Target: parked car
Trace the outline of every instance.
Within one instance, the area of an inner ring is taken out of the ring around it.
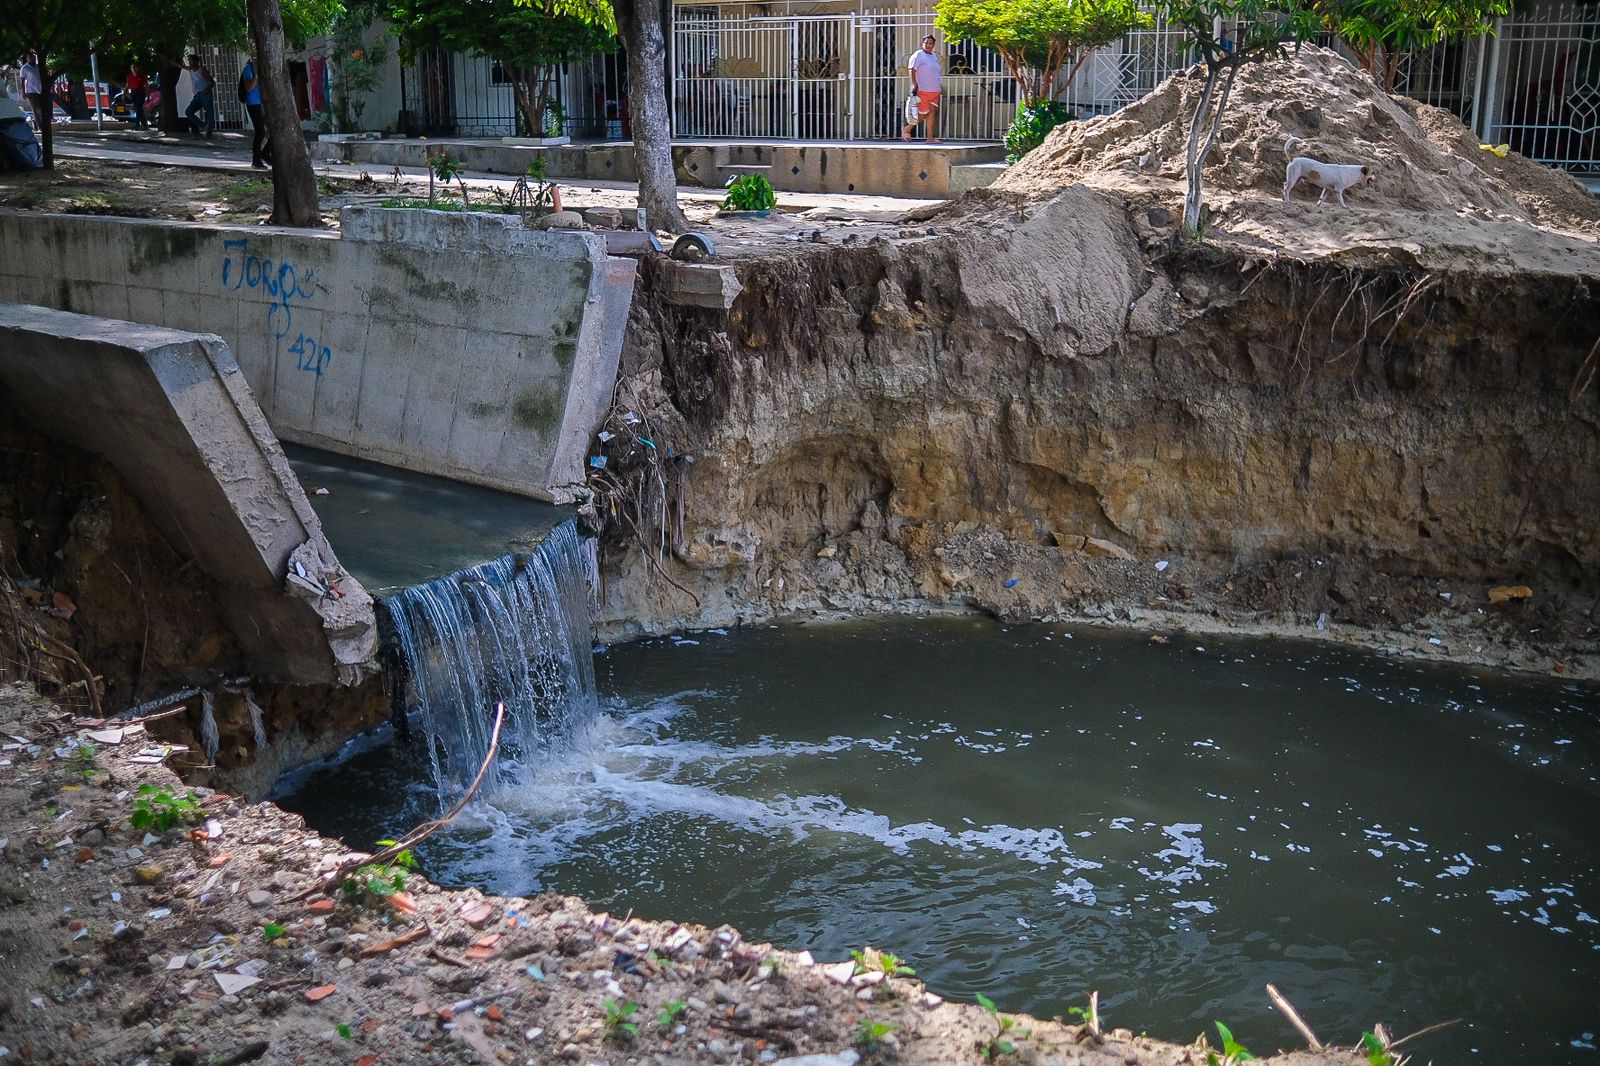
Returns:
[[[157,125],[162,97],[159,76],[152,74],[149,79],[151,85],[147,91],[144,108],[146,121],[153,126]],[[111,98],[109,114],[116,119],[127,122],[136,121],[133,112],[131,95],[124,90],[118,92]]]

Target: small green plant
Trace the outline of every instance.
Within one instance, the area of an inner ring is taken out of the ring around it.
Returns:
[[[287,935],[288,929],[284,926],[275,922],[267,922],[262,929],[262,935],[263,939],[270,942]]]
[[[1068,1014],[1078,1018],[1089,1030],[1094,1036],[1099,1036],[1102,1031],[1102,1020],[1098,1008],[1098,991],[1090,993],[1087,1007],[1072,1006],[1067,1008]]]
[[[451,156],[446,151],[428,157],[429,181],[429,204],[433,204],[436,198],[435,179],[446,187],[453,180],[460,186],[463,207],[468,204],[468,196],[463,176],[464,166],[461,160]]]
[[[1406,1060],[1404,1056],[1397,1056],[1386,1047],[1383,1041],[1375,1032],[1365,1031],[1362,1035],[1362,1049],[1368,1062],[1372,1066],[1401,1066]]]
[[[987,1060],[996,1059],[1002,1055],[1016,1053],[1015,1039],[1025,1039],[1032,1034],[1030,1030],[1016,1028],[1015,1020],[1001,1015],[994,1002],[982,993],[977,993],[976,998],[978,1005],[988,1013],[996,1024],[996,1030],[993,1036],[979,1045],[980,1054]]]
[[[1060,124],[1077,119],[1076,113],[1066,104],[1051,99],[1019,105],[1017,116],[1005,133],[1006,163],[1015,163],[1042,143],[1050,131]]]
[[[622,1042],[629,1042],[637,1035],[639,1028],[638,1024],[629,1020],[640,1008],[636,1003],[619,1003],[610,997],[603,997],[602,1004],[604,1013],[603,1022],[603,1031],[606,1039]]]
[[[129,823],[135,829],[155,830],[163,834],[178,824],[196,824],[201,820],[203,813],[196,792],[175,796],[164,787],[158,787],[148,784],[141,784],[137,790]]]
[[[663,1030],[672,1028],[687,1009],[687,1004],[685,1000],[673,1000],[664,1005],[657,1019],[659,1025]]]
[[[342,1038],[347,1041],[352,1040],[353,1036],[352,1027],[346,1023],[338,1023],[335,1027],[336,1033]]]
[[[1219,1059],[1215,1051],[1207,1051],[1207,1066],[1232,1066],[1232,1064],[1253,1061],[1256,1057],[1236,1041],[1228,1027],[1219,1021],[1214,1023],[1223,1043],[1223,1056]]]
[[[886,980],[898,976],[916,976],[916,971],[891,952],[883,951],[873,951],[869,944],[865,950],[852,950],[850,954],[855,963],[855,973],[862,974],[873,972],[882,973]]]
[[[96,751],[92,745],[82,744],[76,747],[69,756],[67,762],[68,773],[72,776],[81,777],[87,780],[93,777],[96,770],[95,759]]]
[[[858,1023],[856,1041],[863,1050],[869,1053],[873,1052],[896,1027],[893,1023],[879,1022],[864,1018]]]
[[[566,131],[567,112],[560,100],[550,99],[546,105],[544,113],[544,125],[542,136],[552,138],[563,136]]]
[[[416,860],[410,849],[399,851],[390,863],[371,863],[358,867],[343,882],[341,886],[347,895],[354,897],[366,893],[379,898],[388,897],[404,890],[407,873],[416,866]],[[392,840],[379,840],[376,845],[385,848],[393,846],[396,842]]]
[[[728,193],[720,205],[722,210],[749,211],[768,211],[776,205],[776,197],[772,186],[767,179],[759,175],[749,175],[737,175],[730,179],[727,185]]]

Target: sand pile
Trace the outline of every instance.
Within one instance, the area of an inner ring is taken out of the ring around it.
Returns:
[[[1600,202],[1569,176],[1511,153],[1505,160],[1479,148],[1479,139],[1450,112],[1384,93],[1370,76],[1331,50],[1309,45],[1291,59],[1251,65],[1239,71],[1220,134],[1206,167],[1207,197],[1281,198],[1287,137],[1302,138],[1293,151],[1329,162],[1373,165],[1378,186],[1347,194],[1352,207],[1450,214],[1499,222],[1519,221],[1577,233],[1600,233]],[[996,187],[1034,197],[1052,196],[1067,184],[1084,183],[1128,190],[1165,188],[1182,181],[1187,130],[1204,78],[1178,74],[1139,101],[1115,113],[1058,127],[1044,143],[1006,173]],[[1314,203],[1318,190],[1302,185],[1296,192],[1296,203]]]

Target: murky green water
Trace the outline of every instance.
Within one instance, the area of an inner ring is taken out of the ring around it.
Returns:
[[[771,628],[615,647],[596,659],[605,713],[561,758],[508,789],[423,856],[434,880],[520,894],[546,888],[583,894],[601,908],[739,926],[746,934],[835,959],[866,942],[906,955],[935,990],[964,998],[982,990],[1006,1007],[1050,1015],[1096,988],[1109,1023],[1184,1042],[1219,1018],[1257,1052],[1300,1042],[1269,1006],[1262,985],[1276,982],[1325,1039],[1349,1040],[1380,1019],[1401,1034],[1458,1015],[1467,1022],[1416,1047],[1422,1061],[1595,1061],[1600,1025],[1600,723],[1596,689],[1402,663],[1297,643],[1176,638],[1164,646],[1136,636],[1039,625],[1007,629],[978,619]],[[381,747],[302,780],[285,805],[357,845],[404,828],[434,807],[419,755]]]
[[[526,552],[543,539],[551,527],[571,516],[571,509],[435,476],[421,474],[285,442],[283,449],[341,563],[370,593],[379,594],[422,583],[510,552]]]

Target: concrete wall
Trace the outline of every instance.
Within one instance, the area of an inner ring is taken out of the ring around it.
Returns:
[[[758,144],[678,142],[672,147],[676,177],[680,185],[722,188],[731,175],[761,173],[779,190],[938,198],[949,196],[951,166],[1001,160],[1005,150],[1000,146],[861,144]],[[445,149],[462,160],[469,171],[522,175],[536,156],[544,156],[549,174],[560,179],[637,181],[631,141],[538,148],[510,146],[490,142],[429,139],[356,142],[341,146],[346,160],[371,167],[424,166],[427,153]]]
[[[321,526],[225,344],[219,338],[32,307],[0,304],[0,381],[20,417],[39,434],[106,457],[119,472],[173,548],[222,586],[222,611],[257,677],[299,683],[355,682],[375,650],[376,630],[372,601],[358,583],[343,572],[322,534]],[[341,594],[324,594],[310,586],[331,583]],[[307,572],[304,580],[291,579],[291,568]]]
[[[232,349],[267,420],[281,438],[388,464],[561,502],[581,480],[587,442],[610,400],[636,263],[605,256],[603,238],[590,233],[526,231],[510,216],[351,209],[339,233],[264,227],[233,228],[136,220],[0,212],[0,299],[220,335]]]

